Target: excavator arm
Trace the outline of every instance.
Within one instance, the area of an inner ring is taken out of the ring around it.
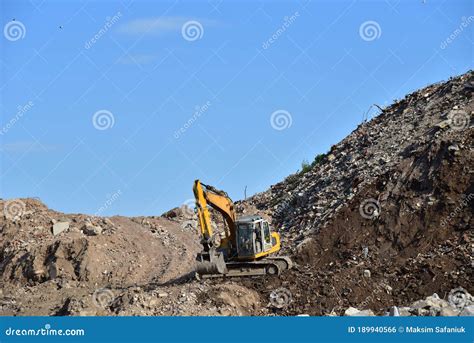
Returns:
[[[209,205],[214,209],[221,213],[226,224],[225,233],[226,238],[225,243],[235,247],[236,245],[236,215],[233,202],[229,197],[226,192],[217,189],[211,186],[203,184],[199,180],[195,180],[193,190],[195,196],[198,215],[199,224],[205,248],[209,249],[209,244],[212,244],[213,232],[210,215],[207,205]]]

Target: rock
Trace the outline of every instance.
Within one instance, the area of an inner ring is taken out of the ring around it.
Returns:
[[[366,259],[368,256],[369,251],[368,247],[363,247],[362,251],[363,253],[364,258]]]
[[[389,315],[390,316],[400,316],[400,314],[399,310],[397,306],[393,306],[390,308]]]
[[[344,315],[347,316],[374,316],[374,314],[372,310],[359,310],[353,307],[349,307],[345,312]]]
[[[459,315],[462,316],[474,316],[474,305],[469,305],[464,308]]]
[[[97,316],[97,312],[96,310],[92,310],[88,309],[86,310],[82,310],[77,313],[79,317],[80,316]]]
[[[302,242],[298,244],[296,248],[298,252],[300,252],[309,244],[314,241],[314,239],[310,237],[306,238],[305,238]]]
[[[398,308],[399,312],[399,315],[402,316],[410,316],[412,315],[410,311],[411,310],[410,307],[400,307]]]
[[[440,310],[440,316],[458,316],[459,314],[459,310],[456,309],[451,307],[445,307]]]
[[[351,307],[350,307],[346,309],[344,313],[345,316],[354,316],[360,312],[358,309]]]
[[[448,302],[444,300],[439,298],[439,297],[435,292],[432,296],[428,296],[427,298],[423,300],[419,300],[415,302],[411,305],[411,308],[416,309],[428,309],[432,307],[438,308],[441,309],[441,307],[447,307],[449,306]]]
[[[99,234],[101,234],[103,230],[100,226],[96,226],[89,223],[86,223],[83,228],[82,231],[83,229],[84,234],[91,236],[101,235]]]
[[[449,151],[458,151],[460,150],[458,145],[456,144],[452,145],[451,144],[448,148]]]
[[[58,222],[54,224],[52,230],[53,235],[57,235],[66,230],[69,228],[69,222]]]
[[[388,285],[384,285],[383,288],[386,290],[387,294],[392,294],[393,289],[392,287]]]
[[[160,292],[159,294],[158,292],[158,297],[163,298],[164,297],[168,297],[169,294],[165,292]]]
[[[370,278],[371,276],[371,271],[367,269],[363,271],[363,276],[366,278]]]

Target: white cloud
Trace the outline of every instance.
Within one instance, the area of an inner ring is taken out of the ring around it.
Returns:
[[[193,20],[197,21],[206,26],[212,26],[216,24],[216,21],[208,19],[204,19],[184,17],[157,17],[155,18],[142,18],[133,20],[123,24],[118,28],[118,32],[126,34],[135,35],[141,34],[158,35],[182,30],[181,29],[182,25],[188,21]]]
[[[122,64],[138,64],[142,65],[150,63],[154,61],[158,58],[158,55],[144,54],[136,54],[132,55],[127,55],[120,58],[118,62]]]
[[[18,153],[35,152],[47,152],[52,151],[57,149],[57,146],[51,145],[46,145],[41,143],[30,141],[18,141],[16,142],[8,143],[0,145],[0,152]]]

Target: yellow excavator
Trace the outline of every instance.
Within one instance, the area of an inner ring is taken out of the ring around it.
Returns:
[[[279,275],[283,270],[292,268],[292,263],[289,257],[273,255],[280,250],[280,234],[272,231],[268,222],[260,216],[254,215],[237,218],[233,202],[225,192],[195,180],[193,190],[196,201],[197,214],[202,237],[201,242],[204,248],[197,256],[196,277],[201,278],[266,275],[264,274]],[[208,205],[223,215],[224,222],[223,235],[213,231]]]

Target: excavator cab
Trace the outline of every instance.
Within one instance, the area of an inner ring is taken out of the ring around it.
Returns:
[[[269,223],[260,216],[248,216],[239,218],[236,222],[237,246],[237,254],[239,259],[257,259],[262,256],[267,255],[272,252],[277,252],[280,248],[280,243],[278,237],[273,237],[270,228]]]

